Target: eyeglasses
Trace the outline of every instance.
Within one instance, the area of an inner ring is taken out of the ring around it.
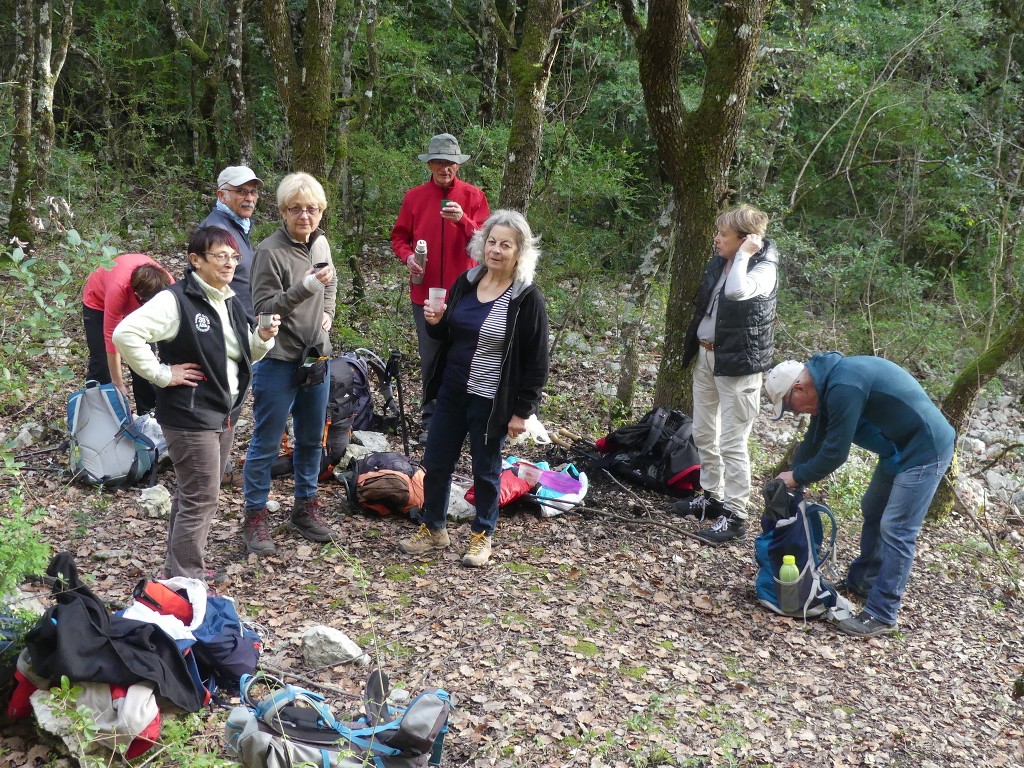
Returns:
[[[788,411],[793,413],[792,402],[792,395],[793,389],[791,387],[782,398],[782,403],[783,407],[782,412],[784,413]]]
[[[248,197],[259,198],[261,191],[257,188],[231,188],[225,187],[224,189],[227,191],[240,196],[244,198]]]
[[[317,206],[302,207],[294,206],[286,209],[289,214],[293,216],[298,217],[304,214],[311,217],[318,215],[322,209]]]
[[[204,252],[204,256],[209,260],[223,265],[229,261],[234,261],[235,263],[239,263],[241,259],[241,254],[237,253],[216,253]]]

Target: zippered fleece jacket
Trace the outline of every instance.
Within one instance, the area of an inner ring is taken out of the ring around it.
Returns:
[[[818,414],[812,417],[806,436],[796,452],[792,469],[794,480],[802,486],[823,479],[846,461],[853,444],[877,454],[885,471],[893,475],[911,468],[936,462],[940,454],[952,448],[956,432],[918,382],[903,368],[887,360],[872,356],[845,357],[836,351],[814,355],[806,364],[819,398]]]
[[[429,287],[442,287],[449,291],[458,276],[476,264],[467,251],[469,241],[490,215],[488,202],[482,190],[456,177],[451,187],[446,190],[432,180],[407,191],[391,234],[392,247],[397,258],[406,264],[413,253],[416,241],[425,239],[428,248],[425,274],[421,284],[413,284],[410,280],[410,298],[413,304],[423,305],[428,300]],[[441,218],[441,199],[452,200],[460,204],[465,213],[458,223]]]
[[[312,233],[308,243],[299,243],[292,238],[284,226],[261,242],[255,253],[251,277],[252,299],[256,313],[276,313],[281,315],[281,331],[276,338],[276,344],[266,357],[289,362],[301,362],[307,345],[316,344],[321,356],[331,356],[331,344],[328,332],[322,329],[324,312],[334,319],[336,307],[337,275],[325,286],[314,280],[305,281],[305,277],[314,263],[327,262],[333,266],[330,246],[322,230],[318,229]]]
[[[249,235],[243,230],[239,224],[221,210],[216,208],[198,226],[214,226],[224,229],[232,234],[235,238],[242,258],[238,262],[230,285],[235,294],[236,299],[244,309],[247,320],[250,326],[257,325],[251,295],[250,277],[254,254]]]
[[[537,411],[549,370],[548,338],[549,329],[544,298],[537,287],[517,280],[513,283],[506,324],[505,350],[502,361],[498,389],[495,395],[487,426],[487,439],[497,439],[506,434],[509,422],[514,414],[526,419]],[[451,345],[451,337],[447,319],[449,314],[468,293],[475,290],[487,268],[478,265],[460,276],[452,287],[447,302],[448,307],[440,322],[435,325],[426,324],[427,333],[442,344],[427,384],[425,396],[427,401],[436,399],[441,386],[448,350]]]

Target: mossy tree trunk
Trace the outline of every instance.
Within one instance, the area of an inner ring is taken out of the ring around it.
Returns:
[[[310,173],[321,181],[326,181],[331,129],[333,124],[334,104],[332,93],[332,48],[337,0],[307,0],[304,12],[294,17],[301,20],[294,27],[284,0],[264,0],[264,20],[278,91],[291,137],[293,170]]]
[[[675,234],[663,354],[656,385],[655,403],[692,410],[691,377],[682,365],[684,333],[692,315],[692,300],[711,249],[715,217],[726,200],[729,167],[740,131],[768,0],[739,0],[721,4],[712,45],[704,46],[688,14],[688,0],[649,0],[646,24],[638,17],[633,0],[618,0],[623,19],[635,42],[647,116],[657,147],[660,167],[676,198]],[[691,37],[703,55],[706,70],[700,101],[692,111],[684,107],[679,85],[684,48]]]
[[[631,418],[633,401],[639,369],[638,343],[647,317],[651,294],[659,276],[671,262],[671,250],[674,240],[675,206],[671,194],[659,217],[655,233],[644,250],[630,286],[629,299],[625,309],[626,318],[622,326],[623,351],[616,394],[617,406],[623,417]]]
[[[52,0],[38,0],[36,6],[38,15],[36,53],[36,93],[34,104],[37,125],[36,182],[38,188],[45,191],[48,186],[50,161],[55,140],[54,98],[56,85],[67,58],[73,27],[74,0],[66,0],[59,12],[60,25],[54,38],[54,15],[56,11]]]
[[[244,44],[244,0],[227,0],[227,8],[228,30],[227,35],[229,53],[225,68],[225,78],[227,82],[230,97],[232,132],[235,142],[233,164],[251,165],[253,161],[253,127],[244,85],[243,65],[245,49]]]
[[[563,20],[561,0],[530,0],[526,10],[521,41],[515,46],[510,32],[502,26],[498,32],[509,57],[509,72],[512,85],[513,110],[499,201],[501,207],[517,210],[525,214],[528,209],[538,166],[540,162],[547,91],[552,67],[558,50]]]
[[[1004,364],[1024,351],[1024,310],[1018,310],[1013,322],[1002,331],[987,348],[965,366],[951,387],[941,404],[942,411],[958,433],[962,434],[968,422],[970,412],[980,391],[997,373]],[[946,475],[945,482],[941,483],[929,509],[928,518],[932,520],[941,520],[948,516],[954,505],[954,490],[956,485],[958,461],[954,461]]]
[[[35,66],[35,25],[34,0],[18,0],[15,12],[15,29],[16,49],[15,54],[14,120],[11,158],[14,179],[8,225],[8,236],[27,243],[31,241],[33,230],[31,219],[34,215],[35,177],[32,101]]]

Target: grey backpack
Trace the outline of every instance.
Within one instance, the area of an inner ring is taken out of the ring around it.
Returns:
[[[385,768],[421,768],[425,766],[439,766],[451,703],[448,692],[432,687],[417,695],[405,709],[394,709],[386,703],[389,686],[386,674],[377,669],[369,676],[364,697],[364,711],[357,720],[345,722],[336,720],[322,695],[297,686],[290,685],[263,673],[241,678],[241,697],[243,705],[232,709],[225,727],[226,752],[249,768],[290,768],[297,765],[311,765],[323,768],[353,768],[370,764]],[[253,698],[253,688],[263,685],[269,692],[257,703]]]

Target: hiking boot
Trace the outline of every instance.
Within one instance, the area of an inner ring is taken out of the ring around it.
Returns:
[[[246,511],[242,531],[242,539],[248,552],[261,555],[274,553],[276,549],[269,530],[268,513],[266,507],[256,512]]]
[[[867,591],[861,589],[853,586],[848,582],[848,577],[845,577],[835,583],[834,588],[837,591],[862,600],[866,599],[868,594]]]
[[[289,523],[289,527],[295,530],[305,538],[315,542],[323,543],[331,541],[335,536],[334,530],[326,525],[319,515],[325,509],[316,496],[304,499],[295,499],[293,506]]]
[[[418,530],[410,537],[399,542],[398,547],[402,553],[410,555],[420,555],[435,550],[440,550],[449,547],[451,543],[446,527],[434,532],[425,524],[421,524]]]
[[[702,540],[710,544],[721,544],[745,537],[746,531],[745,521],[741,519],[727,515],[720,515],[712,525],[699,531],[695,535]]]
[[[462,565],[466,567],[481,567],[487,564],[490,558],[492,537],[485,532],[471,533],[469,546],[462,559]]]
[[[866,611],[861,611],[858,615],[841,621],[836,625],[839,631],[849,636],[856,637],[871,637],[895,634],[898,629],[896,624],[887,624],[873,617]]]
[[[726,510],[722,502],[707,493],[688,499],[683,499],[671,504],[668,511],[672,514],[701,521],[717,517],[726,514]]]
[[[232,469],[222,473],[221,484],[222,487],[237,489],[241,489],[243,486],[243,482],[241,470]]]

